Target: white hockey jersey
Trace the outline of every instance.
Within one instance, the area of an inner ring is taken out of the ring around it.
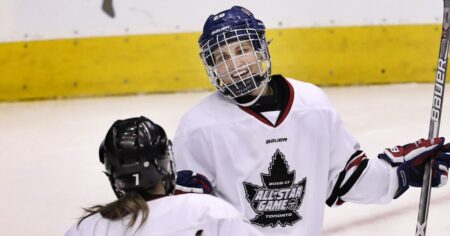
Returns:
[[[398,185],[395,171],[387,164],[377,158],[367,159],[359,149],[359,144],[345,129],[339,116],[321,89],[311,84],[281,77],[289,87],[290,93],[286,109],[279,113],[275,112],[264,113],[265,117],[259,116],[226,100],[217,92],[212,94],[188,112],[183,118],[177,130],[174,140],[174,150],[177,169],[188,169],[205,175],[211,180],[215,195],[229,202],[244,213],[254,226],[266,235],[319,236],[322,232],[324,204],[329,201],[330,205],[338,205],[345,201],[364,203],[380,203],[389,202],[397,189]],[[363,168],[357,168],[363,162]]]
[[[79,226],[74,225],[66,232],[65,236],[161,236],[225,236],[234,235],[261,236],[261,234],[248,223],[248,221],[229,204],[222,200],[207,194],[184,194],[164,197],[147,202],[149,207],[149,216],[143,225],[139,227],[141,218],[139,217],[134,225],[130,228],[126,227],[131,217],[126,217],[121,220],[112,221],[102,217],[99,212],[83,220]]]

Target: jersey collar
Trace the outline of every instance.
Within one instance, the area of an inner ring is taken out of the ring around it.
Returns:
[[[281,110],[279,115],[274,125],[264,116],[250,107],[244,107],[240,106],[241,109],[247,113],[253,116],[260,121],[265,124],[274,128],[279,126],[285,119],[289,113],[291,109],[293,103],[294,97],[294,91],[292,86],[287,79],[280,75],[273,75],[271,78],[275,86],[278,86],[278,92],[282,94],[284,99],[281,99]]]

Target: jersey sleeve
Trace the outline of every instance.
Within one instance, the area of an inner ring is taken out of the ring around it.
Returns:
[[[214,189],[216,185],[214,169],[213,156],[211,153],[207,138],[202,129],[199,128],[194,130],[187,130],[182,126],[178,128],[174,138],[173,146],[176,169],[179,170],[188,170],[205,175],[211,183],[211,184]]]
[[[360,149],[360,145],[345,128],[341,119],[338,114],[334,111],[330,123],[330,148],[331,146],[330,160],[329,183],[327,205],[332,206],[338,206],[347,201],[358,203],[386,203],[391,201],[397,187],[398,187],[395,170],[385,163],[381,162],[378,158],[368,158],[364,152]]]

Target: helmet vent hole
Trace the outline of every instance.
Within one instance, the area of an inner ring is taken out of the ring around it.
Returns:
[[[147,168],[148,166],[149,168],[149,164],[150,165],[148,161],[145,161],[143,164],[143,166]]]

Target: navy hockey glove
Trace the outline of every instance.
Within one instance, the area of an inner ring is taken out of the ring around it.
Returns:
[[[177,172],[176,185],[175,190],[175,194],[192,193],[203,193],[210,194],[212,191],[212,186],[208,179],[204,175],[188,170],[182,170]]]
[[[395,199],[402,195],[410,186],[417,187],[421,187],[423,178],[425,162],[430,159],[432,159],[432,187],[440,187],[446,184],[447,180],[448,170],[450,163],[449,144],[443,146],[445,139],[443,138],[436,138],[432,139],[421,139],[414,143],[407,144],[402,146],[397,146],[393,148],[388,148],[382,153],[378,155],[378,158],[385,160],[394,167],[397,167],[397,171],[399,187],[394,196]]]
[[[442,149],[440,153],[439,152],[434,160],[433,158],[432,167],[433,172],[432,177],[432,186],[435,187],[441,187],[447,184],[448,178],[448,170],[450,166],[450,143],[447,143]],[[418,186],[419,187],[422,185]]]

